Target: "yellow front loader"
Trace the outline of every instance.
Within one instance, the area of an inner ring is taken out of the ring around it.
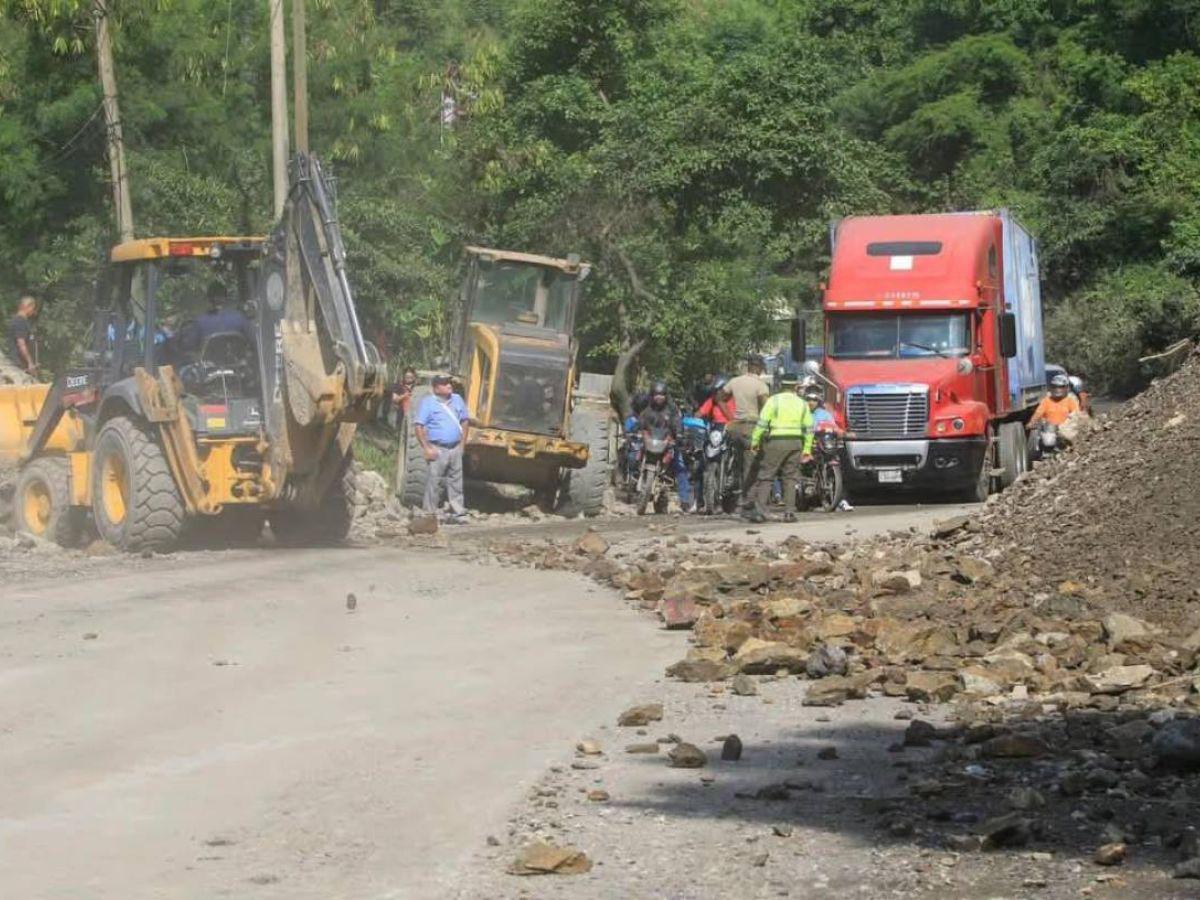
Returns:
[[[382,391],[383,370],[376,352],[362,337],[344,266],[345,254],[329,191],[317,160],[303,154],[296,156],[285,214],[269,237],[141,238],[112,249],[82,365],[67,370],[51,385],[0,387],[0,461],[16,459],[18,471],[12,503],[15,528],[67,545],[77,542],[90,520],[101,537],[125,551],[164,550],[176,544],[187,522],[213,524],[227,539],[255,539],[268,518],[276,538],[288,542],[337,541],[347,536],[353,515],[353,462],[350,448],[356,423],[369,416]]]

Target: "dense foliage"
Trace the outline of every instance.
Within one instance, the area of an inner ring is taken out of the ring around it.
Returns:
[[[309,0],[313,146],[334,164],[357,293],[374,335],[396,358],[424,362],[438,352],[466,241],[559,254],[576,251],[595,262],[581,334],[592,364],[605,367],[622,347],[647,337],[646,366],[682,378],[723,365],[771,338],[779,311],[813,303],[827,257],[827,224],[841,214],[1011,206],[1040,238],[1052,357],[1088,374],[1100,388],[1129,389],[1138,382],[1137,356],[1193,331],[1200,302],[1200,0],[331,0]],[[270,215],[267,22],[265,0],[113,0],[117,64],[138,232],[264,231]],[[0,286],[6,306],[26,289],[46,298],[45,331],[58,361],[79,336],[90,281],[110,236],[111,210],[88,2],[0,0]],[[458,121],[444,126],[439,114],[443,93],[457,103]]]

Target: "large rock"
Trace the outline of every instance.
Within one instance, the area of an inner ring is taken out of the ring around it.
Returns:
[[[1191,771],[1200,770],[1200,719],[1191,718],[1174,720],[1164,724],[1155,735],[1152,741],[1152,747],[1157,756],[1160,765]]]
[[[524,848],[508,869],[511,874],[524,876],[553,874],[560,875],[582,874],[591,870],[592,864],[585,853],[571,847],[559,847],[551,844],[538,842]]]
[[[1103,621],[1104,634],[1109,646],[1115,649],[1128,640],[1141,640],[1151,637],[1152,631],[1149,625],[1141,620],[1129,615],[1121,613],[1110,613]]]
[[[840,705],[849,699],[863,699],[867,693],[867,684],[860,679],[836,675],[831,675],[813,682],[809,685],[802,703],[806,706],[828,707]]]
[[[858,629],[858,622],[851,616],[839,613],[835,613],[824,617],[814,625],[814,633],[820,640],[828,640],[853,634]]]
[[[768,601],[762,605],[762,613],[764,618],[774,620],[794,619],[806,613],[813,606],[809,600],[793,597],[782,597]]]
[[[609,542],[597,532],[589,530],[575,542],[575,549],[578,554],[594,557],[602,556],[609,551]]]
[[[802,649],[777,641],[766,641],[753,637],[746,640],[738,650],[733,659],[733,663],[740,671],[752,674],[772,673],[780,669],[785,669],[794,673],[805,671],[808,654]]]
[[[872,574],[872,583],[875,588],[891,591],[895,593],[907,593],[921,586],[922,580],[919,571],[912,569],[906,570],[886,570],[878,571]]]
[[[848,658],[846,653],[842,648],[832,644],[823,643],[811,650],[806,661],[805,668],[806,674],[811,678],[817,679],[830,675],[845,675],[848,667]]]
[[[701,613],[694,598],[688,595],[669,595],[664,597],[659,608],[659,613],[667,629],[676,630],[684,630],[692,628]]]
[[[722,680],[737,672],[737,666],[726,661],[723,648],[702,647],[692,648],[684,659],[668,667],[667,675],[685,682],[696,683]]]
[[[905,693],[909,699],[918,702],[944,702],[950,699],[958,690],[958,680],[952,675],[941,672],[912,671],[908,673],[905,682]]]
[[[682,742],[673,747],[668,753],[669,765],[676,768],[700,768],[706,765],[707,757],[703,750],[690,743]]]
[[[1148,665],[1120,665],[1112,666],[1098,673],[1084,676],[1087,683],[1093,693],[1106,694],[1118,694],[1145,684],[1155,673],[1155,669]]]

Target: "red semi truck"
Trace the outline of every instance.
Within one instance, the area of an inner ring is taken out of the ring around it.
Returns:
[[[834,412],[846,430],[845,474],[849,488],[906,486],[978,500],[985,499],[992,487],[1005,487],[1029,466],[1024,426],[1044,389],[1045,368],[1036,243],[1007,210],[964,213],[846,218],[832,226],[833,260],[824,297],[824,356],[822,374],[835,390]]]

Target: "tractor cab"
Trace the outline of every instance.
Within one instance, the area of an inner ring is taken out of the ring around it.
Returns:
[[[574,329],[582,282],[591,268],[573,255],[565,260],[531,254],[468,247],[469,266],[461,297],[461,307],[456,328],[454,370],[466,376],[469,389],[468,401],[482,426],[511,431],[553,436],[565,436],[576,352]]]
[[[178,376],[183,404],[196,435],[256,434],[262,423],[260,366],[254,319],[254,302],[264,241],[258,237],[144,238],[115,246],[93,329],[92,359],[100,362],[107,375],[102,381],[111,385],[132,376],[140,366],[153,378],[159,366],[171,366]]]

